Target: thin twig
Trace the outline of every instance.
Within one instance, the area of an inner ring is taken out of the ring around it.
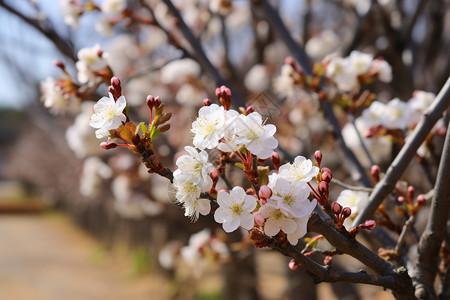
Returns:
[[[398,240],[397,244],[395,248],[395,252],[399,255],[402,247],[405,241],[406,234],[413,225],[415,222],[415,216],[417,215],[413,215],[409,217],[409,218],[405,223],[402,229],[402,231],[398,239]]]
[[[170,0],[162,0],[166,5],[173,16],[177,19],[179,28],[182,32],[186,39],[194,50],[198,59],[198,60],[203,67],[214,79],[217,85],[225,85],[231,90],[232,94],[232,101],[235,106],[240,107],[246,107],[245,102],[234,89],[220,74],[217,69],[211,62],[204,51],[199,41],[195,36],[191,30],[184,21],[179,11]]]
[[[363,222],[368,218],[372,216],[375,211],[378,207],[394,188],[396,183],[416,154],[416,151],[423,142],[434,125],[447,108],[450,102],[450,76],[446,83],[439,93],[431,106],[426,110],[412,135],[412,137],[403,147],[388,169],[385,175],[375,187],[373,192],[370,197],[369,203],[357,217],[353,223],[353,227],[355,227]]]
[[[356,125],[354,117],[352,114],[347,114],[348,118],[349,118],[353,128],[354,128],[356,134],[364,152],[366,156],[369,161],[370,165],[373,166],[375,164],[373,159],[369,151],[368,150],[366,145]]]
[[[336,184],[347,189],[353,190],[356,191],[361,191],[371,193],[373,190],[373,188],[363,187],[359,186],[355,186],[347,184],[335,178],[332,178],[331,182]]]

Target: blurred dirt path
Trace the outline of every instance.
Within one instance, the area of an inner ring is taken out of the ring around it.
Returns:
[[[150,274],[137,277],[132,275],[126,264],[106,261],[94,262],[92,258],[101,246],[77,228],[69,221],[60,217],[30,216],[16,216],[0,215],[0,300],[44,300],[97,299],[101,300],[130,299],[137,300],[144,299],[161,300],[168,299],[167,284],[162,277],[157,274]]]

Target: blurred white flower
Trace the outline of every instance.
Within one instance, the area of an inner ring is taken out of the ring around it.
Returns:
[[[200,76],[201,70],[199,64],[195,61],[191,59],[185,58],[187,59],[178,59],[168,63],[163,67],[161,69],[161,81],[166,84],[175,83],[179,83],[183,78],[190,77],[197,78]]]
[[[349,69],[348,71],[353,74],[358,75],[366,73],[369,71],[372,65],[373,60],[373,56],[372,55],[361,52],[355,50],[350,53],[350,54],[347,59],[348,59],[349,63],[348,65]]]
[[[101,182],[105,179],[111,178],[113,172],[111,168],[106,164],[101,161],[98,157],[88,157],[83,164],[83,169],[80,178],[80,193],[84,196],[89,197],[93,197],[97,194],[100,189]]]
[[[124,96],[119,97],[116,102],[110,92],[108,97],[102,97],[94,106],[94,110],[95,114],[91,118],[89,125],[95,128],[99,128],[96,132],[96,137],[99,139],[109,136],[109,130],[116,129],[124,122],[126,121],[126,116],[122,113],[126,106],[126,100]]]
[[[389,63],[382,59],[378,59],[376,60],[375,60],[372,66],[372,71],[376,73],[379,80],[387,83],[392,81],[392,69]]]
[[[122,14],[123,11],[126,7],[126,0],[104,0],[102,3],[101,8],[102,12],[109,15],[113,16],[117,16]]]
[[[95,26],[96,31],[100,33],[102,35],[108,37],[113,35],[114,31],[113,25],[109,19],[109,18],[103,15],[99,15],[96,21]]]
[[[387,103],[384,110],[384,114],[382,120],[382,124],[385,128],[390,129],[401,129],[403,130],[408,129],[411,115],[411,110],[409,104],[397,98],[395,98]]]
[[[229,193],[222,191],[218,193],[217,200],[220,207],[215,211],[214,217],[215,221],[222,224],[223,228],[226,232],[233,232],[240,226],[248,231],[254,226],[254,218],[251,212],[256,208],[257,202],[255,197],[246,194],[245,190],[241,186],[236,186]]]
[[[178,103],[184,105],[197,106],[202,103],[201,101],[207,97],[207,94],[202,90],[197,88],[190,84],[186,83],[187,84],[184,84],[179,88],[175,98]]]
[[[320,32],[320,34],[309,39],[305,46],[305,50],[308,55],[316,60],[320,60],[330,53],[335,52],[339,46],[341,41],[334,31],[326,29]]]
[[[107,54],[102,52],[101,47],[97,44],[90,48],[83,48],[79,50],[77,54],[78,60],[76,64],[77,73],[79,82],[84,84],[86,83],[93,87],[96,77],[95,72],[105,69],[108,65],[106,60]]]
[[[381,102],[377,101],[373,101],[370,106],[363,111],[361,117],[359,118],[363,123],[364,121],[364,126],[369,129],[369,128],[381,125],[382,124],[382,120],[384,116],[385,110],[385,104]]]
[[[75,1],[69,0],[62,0],[61,2],[60,0],[60,5],[64,18],[64,22],[68,25],[75,29],[79,28],[79,19],[83,12],[83,7],[75,3]]]
[[[46,108],[48,108],[51,113],[57,114],[65,112],[69,107],[71,103],[76,101],[75,96],[73,100],[65,96],[61,87],[57,85],[55,80],[49,76],[46,80],[40,83],[40,87],[42,95],[43,103]]]
[[[270,83],[269,76],[267,69],[264,65],[258,64],[256,64],[248,71],[245,77],[244,82],[245,85],[249,91],[254,93],[258,93],[262,92],[270,87]]]

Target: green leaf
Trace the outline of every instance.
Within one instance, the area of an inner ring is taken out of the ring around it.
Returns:
[[[157,128],[156,127],[152,127],[153,130],[152,131],[150,135],[151,142],[152,141],[154,141],[158,136],[160,134],[160,130]]]
[[[144,135],[148,130],[148,128],[146,127],[144,122],[141,122],[139,125],[139,126],[143,133]]]
[[[243,170],[245,169],[244,165],[241,163],[235,163],[235,165]]]

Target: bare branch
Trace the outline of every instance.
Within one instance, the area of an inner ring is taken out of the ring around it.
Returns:
[[[436,184],[434,190],[434,196],[431,203],[431,207],[426,228],[418,244],[418,251],[419,255],[415,267],[414,274],[414,278],[417,284],[416,289],[416,295],[422,298],[436,297],[433,286],[438,267],[439,254],[439,250],[446,234],[446,226],[450,211],[450,125],[449,123],[443,149],[443,155],[439,167]]]
[[[375,187],[373,192],[370,197],[369,203],[359,215],[358,215],[353,223],[353,226],[360,224],[372,215],[378,207],[394,188],[396,183],[416,154],[417,150],[423,142],[434,125],[447,108],[450,102],[450,76],[446,83],[439,93],[431,106],[426,110],[412,135],[412,138],[403,147],[388,169],[385,175]]]
[[[373,190],[373,188],[369,188],[365,187],[355,186],[347,184],[333,177],[331,182],[336,184],[347,189],[358,191],[361,191],[371,193]]]

